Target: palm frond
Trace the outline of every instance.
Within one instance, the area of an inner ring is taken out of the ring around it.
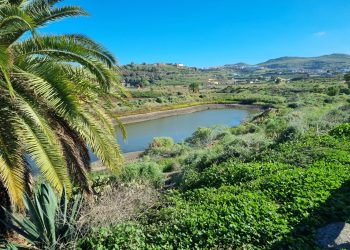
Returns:
[[[95,118],[85,113],[77,119],[75,123],[71,125],[84,139],[96,155],[99,157],[106,167],[110,168],[112,171],[119,172],[120,167],[124,160],[119,147],[113,134],[106,133],[101,127],[98,121],[95,120]]]
[[[60,145],[56,142],[57,143],[50,142],[42,131],[35,129],[23,119],[19,118],[18,121],[19,122],[18,131],[26,147],[26,151],[31,158],[33,159],[48,182],[54,186],[60,194],[63,190],[63,188],[65,185],[70,193],[72,188],[68,173]]]
[[[22,165],[20,161],[14,167],[13,164],[9,163],[4,159],[2,155],[0,155],[0,180],[7,191],[10,195],[10,199],[12,204],[13,205],[17,204],[18,205],[22,204],[22,199],[24,192],[24,182],[23,184],[24,168],[20,165]]]

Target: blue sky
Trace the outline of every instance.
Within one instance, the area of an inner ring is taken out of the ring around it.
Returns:
[[[46,33],[82,33],[98,41],[114,53],[121,64],[133,62],[137,63],[172,62],[182,63],[192,66],[206,67],[238,62],[257,63],[272,58],[283,56],[314,56],[333,53],[350,53],[350,0],[252,0],[248,1],[226,0],[207,1],[193,0],[96,0],[65,0],[65,4],[80,5],[89,12],[92,16],[64,20],[50,25],[41,32]]]

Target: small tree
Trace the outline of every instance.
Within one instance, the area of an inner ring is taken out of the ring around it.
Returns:
[[[344,75],[344,79],[348,86],[349,89],[350,87],[350,72],[349,72]]]
[[[328,88],[327,91],[327,95],[331,96],[335,96],[339,94],[340,91],[338,90],[340,89],[335,86],[332,86]]]
[[[189,86],[189,90],[193,92],[194,93],[198,93],[199,91],[199,84],[197,83],[191,83]]]
[[[284,80],[280,77],[278,77],[275,79],[275,83],[278,84],[282,83],[283,81]]]

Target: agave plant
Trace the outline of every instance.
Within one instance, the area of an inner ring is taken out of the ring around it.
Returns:
[[[28,216],[27,218],[22,215],[17,215],[5,209],[7,214],[8,220],[2,221],[4,225],[13,230],[22,236],[33,246],[38,249],[58,249],[64,246],[76,234],[76,224],[81,206],[82,197],[77,195],[72,203],[68,203],[67,195],[64,188],[60,201],[54,191],[48,184],[41,184],[40,188],[33,194],[33,199],[27,194],[24,199],[25,208]]]
[[[1,199],[13,205],[21,205],[23,195],[28,185],[31,174],[30,165],[36,165],[45,179],[60,193],[66,188],[68,195],[72,189],[72,182],[79,184],[87,192],[91,191],[87,174],[90,167],[88,147],[101,159],[105,166],[115,170],[120,166],[122,159],[119,148],[115,141],[115,122],[119,123],[112,111],[114,101],[124,101],[125,92],[120,85],[117,75],[116,60],[113,55],[97,43],[82,35],[39,35],[36,29],[59,19],[72,16],[87,15],[85,11],[75,6],[56,7],[58,0],[0,0],[0,191]]]

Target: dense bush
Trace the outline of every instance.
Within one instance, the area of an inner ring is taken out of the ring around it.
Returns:
[[[98,173],[92,175],[92,188],[94,195],[98,196],[101,195],[107,190],[111,187],[113,187],[117,185],[118,183],[118,179],[116,175],[112,175],[109,173]]]
[[[350,137],[350,123],[345,123],[338,126],[330,131],[330,135],[340,138]]]
[[[151,184],[155,186],[155,187],[159,187],[164,184],[163,183],[163,175],[161,170],[158,164],[153,162],[143,162],[139,163],[133,163],[126,166],[122,169],[122,173],[120,175],[121,181],[126,183],[133,182],[138,182],[144,184]]]
[[[96,230],[87,237],[83,238],[79,243],[78,249],[84,250],[89,249],[103,250],[120,249],[128,249],[133,250],[144,249],[146,245],[145,240],[146,237],[142,225],[134,223],[127,223],[123,224],[119,224],[114,227],[106,228],[100,228]]]
[[[266,164],[256,163],[246,163],[246,164],[233,160],[206,169],[197,175],[196,176],[190,175],[185,175],[183,180],[181,184],[182,188],[186,190],[191,189],[207,187],[214,187],[218,188],[224,185],[240,185],[256,179],[264,175],[270,174],[279,170],[286,169],[290,168],[290,165],[265,163]]]
[[[257,160],[266,161],[276,161],[305,167],[312,163],[316,161],[322,160],[327,162],[331,162],[345,164],[350,164],[350,143],[345,141],[339,140],[331,136],[325,135],[321,136],[313,135],[306,135],[298,140],[290,141],[277,145],[273,148],[267,149],[257,156]]]
[[[174,145],[174,142],[172,138],[168,137],[157,137],[153,139],[153,140],[150,144],[149,149],[163,147],[169,147]]]
[[[162,208],[153,219],[154,223],[150,224],[147,228],[150,236],[148,240],[150,245],[162,246],[165,249],[204,249],[253,248],[253,246],[269,246],[279,239],[285,233],[289,231],[286,221],[278,212],[278,205],[261,192],[258,191],[254,192],[246,191],[236,194],[229,189],[203,189],[199,190],[194,194],[188,194],[191,200],[176,195],[171,199],[175,202],[175,206]]]
[[[331,96],[335,96],[339,94],[340,91],[338,87],[332,86],[333,87],[329,87],[327,90],[327,95]]]
[[[231,128],[231,133],[235,135],[239,135],[251,133],[256,133],[260,131],[261,131],[261,127],[253,123],[245,123],[247,124],[240,125],[236,127]]]
[[[200,128],[196,130],[192,136],[185,140],[189,143],[198,146],[202,145],[206,145],[212,141],[213,139],[213,132],[211,128]]]

